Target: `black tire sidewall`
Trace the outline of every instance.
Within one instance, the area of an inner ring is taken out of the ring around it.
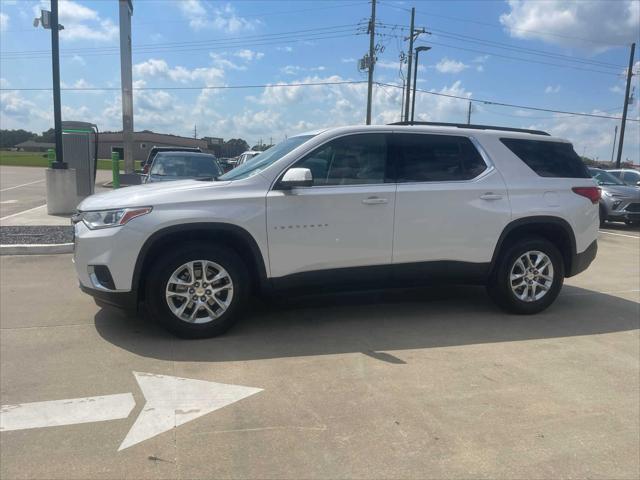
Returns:
[[[552,304],[560,293],[564,280],[564,263],[561,253],[552,243],[542,238],[532,238],[519,241],[507,249],[490,283],[490,292],[492,297],[501,307],[510,312],[520,314],[534,314],[544,310]],[[552,285],[546,295],[539,300],[532,302],[525,302],[516,297],[510,286],[510,272],[515,261],[527,251],[542,251],[551,259],[554,271],[554,277]]]
[[[205,338],[215,336],[225,332],[234,324],[242,308],[246,303],[249,292],[249,280],[246,266],[237,253],[233,250],[221,245],[197,243],[190,243],[181,247],[172,254],[158,258],[150,270],[146,291],[146,309],[151,318],[156,320],[173,333],[183,338]],[[231,304],[222,316],[210,322],[202,324],[191,324],[177,318],[171,311],[165,300],[165,290],[168,279],[179,266],[194,260],[209,260],[222,266],[229,274],[233,283],[234,295]]]

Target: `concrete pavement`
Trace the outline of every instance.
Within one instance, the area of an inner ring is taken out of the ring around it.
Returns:
[[[136,406],[127,419],[0,433],[0,478],[9,478],[587,478],[637,478],[640,474],[640,336],[640,239],[602,234],[597,262],[587,272],[569,280],[555,306],[535,317],[517,317],[502,313],[491,304],[481,288],[459,287],[303,298],[270,306],[255,302],[239,326],[221,338],[188,342],[174,338],[152,323],[98,308],[78,290],[69,255],[1,257],[0,310],[0,397],[3,405],[133,392]],[[126,449],[116,451],[146,402],[132,371],[167,375],[260,388],[265,390]]]

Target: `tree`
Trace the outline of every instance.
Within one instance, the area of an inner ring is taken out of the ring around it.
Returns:
[[[30,139],[34,138],[37,134],[21,129],[16,130],[0,130],[0,148],[10,148],[14,147],[18,144]]]
[[[241,139],[229,139],[222,145],[221,154],[222,157],[234,157],[239,155],[245,151],[249,150],[249,145],[245,140]]]

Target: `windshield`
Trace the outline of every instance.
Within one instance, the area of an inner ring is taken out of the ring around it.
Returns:
[[[205,177],[216,177],[222,173],[214,157],[210,155],[192,155],[170,154],[157,154],[150,172],[151,175],[194,178]]]
[[[596,179],[599,185],[624,185],[626,184],[610,173],[602,170],[593,169],[589,169],[590,172],[593,178]]]
[[[314,136],[312,135],[302,135],[290,138],[249,159],[243,164],[237,167],[219,178],[219,180],[236,180],[248,178],[260,172]]]

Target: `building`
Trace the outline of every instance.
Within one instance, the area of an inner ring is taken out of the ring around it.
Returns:
[[[32,152],[47,152],[48,149],[51,148],[55,149],[55,143],[39,142],[32,140],[28,140],[15,145],[16,151]]]
[[[146,160],[149,151],[153,146],[172,147],[198,147],[204,152],[209,151],[208,141],[204,140],[166,134],[156,133],[148,131],[142,131],[133,133],[133,152],[134,160]],[[107,132],[99,134],[98,158],[105,159],[111,158],[111,152],[118,152],[122,159],[123,153],[123,136],[122,132]]]

